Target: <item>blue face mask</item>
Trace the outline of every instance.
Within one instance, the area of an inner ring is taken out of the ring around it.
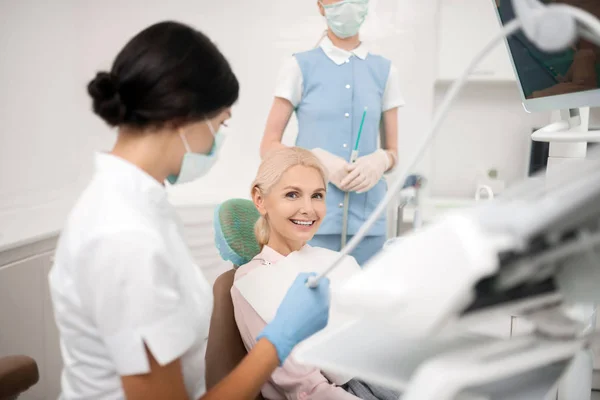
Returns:
[[[225,137],[221,133],[216,132],[208,120],[206,122],[214,138],[213,146],[209,154],[196,153],[192,152],[183,133],[180,132],[180,136],[186,149],[186,153],[183,158],[179,175],[171,175],[167,177],[167,181],[171,184],[180,184],[193,181],[207,174],[217,160],[217,156]]]
[[[328,25],[333,33],[338,37],[342,39],[348,38],[358,34],[361,26],[364,22],[368,12],[368,0],[345,0],[340,2],[328,5],[321,4],[325,11],[325,15],[327,19]]]

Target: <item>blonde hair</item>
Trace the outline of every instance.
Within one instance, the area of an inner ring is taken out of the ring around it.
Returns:
[[[273,151],[267,154],[260,164],[256,177],[251,188],[251,195],[254,199],[254,194],[258,191],[263,197],[269,194],[273,187],[278,183],[285,172],[292,167],[299,165],[316,169],[322,177],[325,185],[327,184],[327,175],[324,167],[316,156],[311,151],[298,147],[288,147]],[[268,220],[265,216],[261,216],[255,224],[254,231],[257,240],[261,248],[268,243],[270,236],[270,226]]]

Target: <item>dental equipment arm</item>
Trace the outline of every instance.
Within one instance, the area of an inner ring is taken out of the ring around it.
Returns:
[[[305,364],[326,369],[339,374],[353,374],[357,378],[403,391],[403,400],[511,399],[516,400],[541,400],[571,364],[578,361],[587,350],[600,342],[596,333],[585,329],[589,322],[568,313],[567,305],[599,302],[600,295],[600,159],[583,165],[562,164],[552,181],[537,177],[505,192],[503,196],[469,210],[463,209],[440,219],[388,246],[365,265],[363,270],[341,287],[332,291],[332,304],[356,318],[352,325],[327,327],[325,332],[301,344],[295,359]],[[477,328],[501,318],[508,322],[510,315],[530,323],[533,332],[516,338],[492,337],[479,334]],[[462,397],[464,391],[480,396]],[[568,399],[578,400],[586,398],[575,395]],[[489,391],[496,394],[485,397]]]
[[[360,274],[350,280],[336,295],[336,300],[357,315],[366,316],[392,312],[403,327],[403,336],[416,338],[433,334],[456,320],[473,316],[489,308],[510,306],[515,315],[534,315],[548,307],[558,306],[564,301],[571,303],[600,303],[600,268],[594,267],[600,260],[600,160],[595,160],[583,165],[566,165],[551,182],[535,178],[505,193],[502,197],[470,210],[458,211],[391,245],[374,257]]]
[[[481,61],[504,37],[517,31],[520,27],[520,22],[515,20],[506,25],[500,34],[495,37],[470,64],[468,68],[458,80],[452,85],[448,94],[435,115],[431,128],[417,148],[417,151],[410,161],[400,172],[389,188],[385,196],[367,220],[346,246],[342,249],[338,260],[322,273],[315,277],[310,278],[308,282],[309,286],[315,288],[318,284],[319,280],[325,277],[343,261],[344,256],[349,255],[359,244],[386,209],[387,205],[391,202],[401,188],[410,171],[414,169],[438,131],[447,113],[450,106],[467,80],[469,76]]]
[[[590,368],[588,349],[600,342],[593,323],[582,316],[576,316],[565,307],[574,304],[596,304],[600,297],[600,166],[598,161],[587,164],[559,165],[551,180],[536,178],[475,209],[450,215],[387,247],[371,260],[362,272],[333,294],[332,301],[354,314],[356,321],[352,326],[333,327],[302,344],[297,359],[310,365],[326,367],[337,373],[351,372],[363,379],[404,390],[403,400],[445,400],[461,398],[463,391],[474,389],[476,394],[468,399],[534,399],[524,386],[554,383],[568,365],[576,364],[584,376]],[[528,7],[515,7],[517,19],[505,25],[502,32],[479,54],[459,80],[452,85],[416,155],[392,184],[386,197],[341,254],[352,251],[388,204],[437,131],[451,103],[475,66],[502,38],[522,27],[530,39],[541,48],[549,50],[553,42],[564,46],[574,41],[578,33],[589,41],[600,43],[600,22],[589,13],[567,5],[554,4],[546,6],[535,0],[522,0]],[[532,322],[533,332],[518,341],[472,335],[471,328],[496,316],[507,317],[516,315]],[[484,396],[482,386],[495,384],[495,396]],[[318,286],[318,279],[337,267],[336,262],[308,284]],[[590,394],[584,383],[583,391],[568,398],[578,400]],[[523,390],[516,396],[505,396],[507,392],[513,394],[518,387]],[[566,35],[548,39],[549,35]]]
[[[410,171],[414,169],[438,131],[448,112],[450,106],[473,71],[482,60],[495,48],[498,43],[521,28],[532,42],[543,49],[549,50],[564,49],[576,40],[578,29],[588,38],[595,36],[595,42],[600,42],[600,23],[596,17],[586,11],[567,5],[554,4],[546,6],[538,0],[512,0],[515,7],[517,18],[505,25],[501,31],[471,62],[468,67],[459,79],[453,83],[447,95],[435,115],[430,129],[417,149],[416,153],[410,161],[401,171],[391,185],[386,195],[368,219],[343,249],[337,261],[319,275],[310,279],[307,284],[311,287],[316,287],[320,279],[326,276],[342,262],[343,258],[354,250],[372,227],[401,188]],[[577,22],[582,26],[578,27]]]

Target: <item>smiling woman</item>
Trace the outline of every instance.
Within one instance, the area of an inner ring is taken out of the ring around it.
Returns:
[[[267,245],[282,254],[286,254],[301,248],[314,236],[326,214],[326,207],[325,202],[327,179],[323,166],[312,152],[298,147],[283,148],[272,153],[262,162],[252,187],[252,198],[261,215],[255,227],[256,236],[261,247]]]
[[[289,147],[271,152],[263,159],[251,188],[252,199],[261,216],[255,226],[256,237],[261,247],[261,252],[249,262],[239,267],[235,274],[235,284],[231,291],[236,322],[246,348],[250,350],[256,346],[260,338],[264,337],[267,315],[258,311],[279,307],[278,288],[288,287],[289,283],[278,271],[297,268],[293,261],[285,264],[295,256],[301,255],[304,263],[311,265],[329,257],[338,257],[333,250],[308,245],[315,235],[326,216],[326,197],[327,177],[323,166],[314,152],[298,147]],[[384,388],[376,387],[358,380],[340,376],[299,364],[290,357],[276,369],[262,389],[263,398],[277,400],[294,399],[317,400],[396,400],[399,394]],[[359,271],[360,267],[353,257],[348,256],[346,267],[348,273]],[[332,285],[341,282],[332,280]]]

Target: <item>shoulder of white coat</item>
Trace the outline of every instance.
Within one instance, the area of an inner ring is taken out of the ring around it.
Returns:
[[[75,242],[79,249],[115,241],[110,239],[116,237],[134,240],[138,243],[140,236],[145,242],[149,236],[152,240],[147,246],[152,249],[157,242],[161,242],[160,237],[155,228],[155,220],[148,217],[146,213],[136,209],[132,209],[115,190],[106,190],[98,179],[94,179],[83,192],[68,215],[62,230],[63,237],[69,242]],[[90,209],[94,209],[94,213],[89,213]],[[102,197],[102,201],[97,200]]]
[[[278,82],[287,82],[290,78],[295,77],[300,69],[299,63],[295,55],[291,55],[293,56],[286,57],[281,63],[279,67],[278,74]]]
[[[128,256],[132,256],[132,249],[142,252],[146,255],[150,254],[155,255],[165,255],[164,261],[168,253],[165,243],[156,232],[144,228],[132,223],[127,223],[122,226],[111,225],[109,224],[101,229],[96,229],[78,237],[79,245],[76,247],[83,253],[88,253],[98,251],[102,254],[105,253],[110,256],[117,254]],[[123,243],[128,243],[127,248],[123,247]]]
[[[298,68],[298,61],[295,54],[289,57],[286,57],[282,64],[282,70],[288,70]]]
[[[397,75],[397,70],[392,61],[387,58],[380,55],[369,53],[367,60],[369,60],[370,65],[380,74],[380,78],[387,80],[391,77]]]

